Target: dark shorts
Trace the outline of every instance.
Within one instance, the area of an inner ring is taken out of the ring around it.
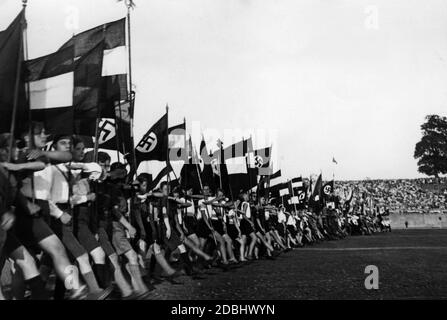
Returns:
[[[151,221],[149,222],[150,226],[150,231],[148,227],[148,229],[146,229],[146,231],[149,236],[147,236],[148,244],[158,243],[159,245],[163,245],[163,240],[161,236],[161,232],[160,225],[159,221]]]
[[[90,229],[90,207],[86,206],[75,206],[73,210],[74,214],[75,227],[74,228],[76,237],[80,243],[89,253],[101,246],[98,241],[93,234]]]
[[[5,231],[4,230],[0,228],[0,256],[1,258],[3,248],[6,240],[6,236],[7,236]]]
[[[112,243],[118,255],[122,255],[133,249],[128,238],[126,237],[126,233],[124,228],[121,224],[121,223],[114,221],[113,223],[112,221],[113,227]]]
[[[0,246],[3,245],[3,252],[5,256],[8,256],[17,249],[22,246],[21,242],[18,240],[13,232],[4,232],[1,229],[0,233],[3,232],[4,236],[3,242]],[[0,258],[1,256],[1,247],[0,249]]]
[[[38,243],[47,238],[55,234],[41,216],[31,216],[22,214],[18,214],[12,230],[15,235],[20,242],[27,248],[39,251]]]
[[[104,251],[107,257],[108,256],[109,256],[116,253],[110,241],[107,233],[105,229],[101,227],[99,227],[98,230],[98,239],[100,244]]]
[[[277,230],[278,225],[277,221],[273,220],[274,219],[269,219],[268,223],[269,227],[270,230],[273,231]]]
[[[227,232],[230,237],[232,240],[236,240],[239,236],[239,234],[238,230],[234,224],[231,224],[227,223]]]
[[[275,228],[278,232],[281,237],[284,237],[286,234],[286,232],[284,224],[280,223],[278,223]]]
[[[211,223],[214,230],[215,231],[221,235],[225,234],[224,233],[223,222],[220,220],[213,220],[212,218]]]
[[[293,236],[291,237],[296,237],[297,233],[297,230],[291,225],[287,225],[287,231]]]
[[[55,233],[60,239],[66,248],[69,253],[76,259],[81,256],[87,253],[86,249],[82,246],[74,234],[74,224],[72,218],[68,224],[64,224],[58,219],[53,219],[52,228]],[[58,204],[59,209],[60,209],[67,213],[72,214],[68,206],[69,205],[62,205]]]
[[[254,230],[252,226],[246,219],[242,219],[240,223],[240,228],[242,236],[243,235],[249,236],[250,234],[254,232]]]
[[[186,216],[184,219],[184,225],[187,230],[186,235],[188,236],[192,234],[196,234],[197,232],[197,221],[195,217],[191,216]]]
[[[169,240],[166,236],[166,231],[164,227],[163,227],[161,231],[162,238],[164,246],[170,250],[171,251],[173,251],[177,249],[177,247],[181,245],[182,243],[178,234],[174,228],[171,228],[171,234]]]
[[[203,238],[208,238],[210,235],[211,237],[211,231],[208,227],[203,219],[198,219],[196,233],[198,237]]]
[[[254,222],[255,227],[255,231],[256,233],[258,232],[262,234],[264,234],[266,233],[262,230],[257,221]],[[260,222],[262,227],[263,228],[265,229],[263,222],[262,224],[262,219]]]

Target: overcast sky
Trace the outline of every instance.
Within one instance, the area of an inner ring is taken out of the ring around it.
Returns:
[[[418,177],[416,162],[413,158],[414,146],[420,137],[420,127],[426,114],[447,114],[447,2],[442,0],[372,0],[368,1],[310,0],[135,0],[137,7],[132,13],[133,80],[136,86],[136,137],[140,138],[151,125],[164,113],[166,103],[170,104],[170,126],[179,123],[186,117],[189,131],[193,122],[199,122],[202,130],[213,129],[223,133],[225,129],[251,130],[255,145],[262,146],[271,142],[255,133],[265,130],[276,132],[274,147],[278,156],[275,165],[282,169],[285,176],[307,175],[321,171],[327,179],[334,171],[337,179],[402,178]],[[126,13],[124,5],[114,0],[29,0],[27,12],[29,57],[33,58],[53,52],[73,34],[106,22],[123,17]],[[0,0],[0,29],[4,29],[20,10],[21,0]],[[332,164],[332,156],[339,164]]]

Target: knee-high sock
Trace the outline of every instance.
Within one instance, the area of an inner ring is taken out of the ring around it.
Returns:
[[[25,281],[26,284],[30,287],[31,291],[31,299],[34,300],[48,300],[48,294],[45,289],[45,284],[40,275]]]
[[[64,281],[57,277],[56,280],[54,294],[53,293],[54,300],[63,300],[65,295],[66,290]]]
[[[155,256],[155,254],[153,254],[150,259],[149,267],[149,271],[151,276],[154,274],[155,268],[157,262]]]
[[[155,259],[158,264],[163,270],[165,273],[169,275],[174,273],[175,271],[169,264],[165,258],[163,254],[159,253],[160,254],[155,254]],[[189,258],[188,259],[189,261]]]
[[[105,264],[93,264],[92,267],[94,273],[96,277],[98,284],[101,288],[106,288],[107,286],[106,266]]]
[[[135,290],[138,292],[147,292],[148,290],[147,286],[143,282],[140,270],[140,268],[139,264],[132,264],[128,263],[126,266],[132,278],[132,282],[134,283],[136,287]]]
[[[92,271],[82,274],[85,281],[89,289],[89,292],[92,293],[101,291],[101,288],[100,288],[93,272],[94,271]]]
[[[130,285],[126,280],[119,266],[116,269],[112,264],[112,267],[114,275],[114,279],[117,285],[120,290],[123,297],[126,297],[131,295],[132,293],[132,289]]]
[[[180,254],[180,257],[182,261],[184,267],[187,274],[190,275],[193,271],[192,263],[189,259],[188,255],[185,251],[185,253]]]

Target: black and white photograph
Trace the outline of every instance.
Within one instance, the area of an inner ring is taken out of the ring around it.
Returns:
[[[281,302],[317,300],[446,300],[447,292],[447,1],[439,0],[0,0],[0,301],[0,308],[17,300],[52,300],[49,306],[74,300],[108,300],[134,316],[126,301],[160,309],[168,320],[260,317],[286,318]]]

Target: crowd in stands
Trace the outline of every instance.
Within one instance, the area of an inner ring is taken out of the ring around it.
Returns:
[[[381,180],[340,181],[335,182],[339,193],[347,189],[352,189],[353,193],[353,201],[363,199],[373,202],[373,206],[386,209],[391,213],[403,214],[408,213],[447,213],[447,178],[432,179],[426,178],[421,178],[417,179]]]

